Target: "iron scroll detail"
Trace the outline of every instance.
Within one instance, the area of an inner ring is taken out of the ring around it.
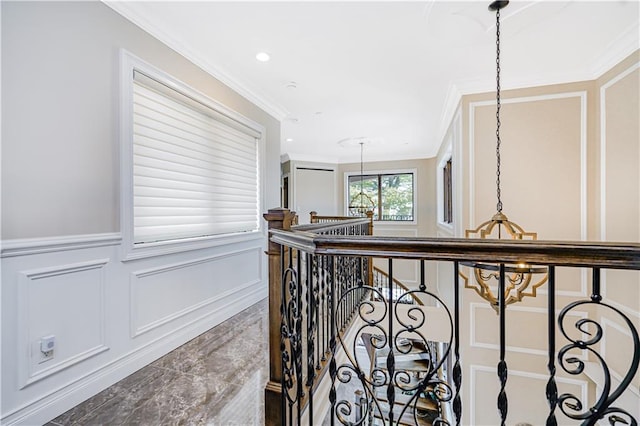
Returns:
[[[576,351],[587,352],[600,368],[602,373],[603,381],[598,388],[596,402],[588,409],[578,396],[570,393],[564,393],[558,396],[558,407],[569,418],[582,421],[582,425],[595,425],[597,421],[606,418],[611,425],[622,424],[637,426],[638,422],[631,414],[624,409],[613,405],[623,392],[630,384],[638,370],[640,362],[640,341],[638,332],[629,318],[617,308],[602,302],[600,297],[592,297],[591,300],[580,300],[567,305],[558,316],[558,323],[559,329],[569,343],[562,347],[558,353],[558,361],[563,370],[572,375],[577,375],[583,373],[585,369],[585,360],[575,355]],[[611,371],[604,358],[597,350],[599,344],[604,336],[603,327],[593,319],[585,318],[578,319],[572,324],[567,318],[568,313],[585,305],[595,305],[614,314],[627,326],[631,336],[632,344],[632,356],[626,373],[617,386],[613,383]],[[569,330],[572,326],[580,335],[589,337],[583,339],[570,337]]]
[[[348,360],[337,367],[332,379],[347,388],[355,389],[356,401],[343,394],[331,401],[335,409],[336,423],[353,426],[369,423],[374,417],[382,419],[387,424],[398,424],[402,420],[420,424],[418,419],[428,416],[432,425],[450,425],[439,408],[436,413],[424,410],[424,400],[430,400],[436,408],[452,400],[454,393],[452,387],[439,373],[448,366],[449,356],[452,346],[454,325],[451,313],[442,300],[425,289],[407,291],[398,295],[397,300],[421,296],[435,300],[440,308],[444,310],[449,321],[450,333],[444,349],[440,354],[420,329],[428,323],[427,314],[417,306],[410,307],[402,303],[379,303],[374,300],[384,300],[386,295],[377,287],[361,286],[371,295],[357,306],[357,315],[360,325],[355,332],[353,342],[350,347],[345,337],[339,334],[337,339]],[[421,368],[417,370],[407,366],[406,359],[419,356]],[[349,288],[336,303],[336,311],[349,300],[348,293],[357,289]],[[391,316],[394,322],[392,335],[385,326]],[[372,358],[369,366],[361,355],[365,349]]]

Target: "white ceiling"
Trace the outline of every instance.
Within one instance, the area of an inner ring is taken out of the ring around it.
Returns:
[[[136,2],[106,2],[114,9],[227,84],[282,121],[281,153],[293,159],[326,162],[359,162],[360,154],[358,144],[337,144],[341,140],[364,137],[371,141],[365,148],[365,161],[433,157],[436,153],[460,95],[495,90],[495,13],[488,11],[488,1],[350,2],[308,1],[284,2],[140,1]],[[501,12],[501,69],[503,89],[593,79],[640,46],[638,1],[612,1],[514,1]],[[272,56],[269,62],[259,62],[254,57],[261,50]],[[294,81],[296,88],[286,87]]]

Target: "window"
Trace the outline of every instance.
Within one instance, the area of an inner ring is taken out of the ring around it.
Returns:
[[[129,70],[128,112],[127,133],[123,162],[129,189],[124,216],[125,228],[129,228],[129,241],[135,247],[166,242],[184,242],[208,237],[256,231],[260,229],[259,145],[262,135],[258,125],[229,110],[147,65],[136,66],[134,58],[128,58],[132,63]]]
[[[352,175],[348,177],[348,192],[349,196],[348,203],[349,205],[361,191],[373,200],[374,220],[385,221],[414,221],[414,173],[390,173],[386,174]]]
[[[442,213],[443,223],[450,224],[453,222],[452,192],[452,161],[450,158],[445,164],[442,170],[442,179],[443,189],[442,187],[443,194]]]

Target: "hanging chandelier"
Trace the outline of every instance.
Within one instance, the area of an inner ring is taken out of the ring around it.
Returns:
[[[360,148],[360,191],[357,195],[352,198],[348,208],[349,210],[350,216],[365,216],[368,211],[373,211],[375,204],[371,197],[364,192],[364,185],[363,162],[363,154],[364,140],[359,140]]]
[[[465,238],[528,240],[536,240],[538,235],[534,232],[527,232],[517,224],[508,220],[507,216],[503,212],[500,183],[501,163],[500,148],[501,144],[500,133],[500,111],[501,107],[500,90],[500,10],[507,6],[510,1],[495,1],[490,4],[489,11],[496,11],[496,141],[496,179],[497,211],[490,220],[483,223],[475,229],[465,231]],[[520,301],[526,296],[535,297],[537,289],[547,281],[547,267],[531,266],[524,261],[504,265],[505,277],[504,296],[505,306]],[[469,278],[462,271],[460,275],[465,283],[465,287],[476,291],[478,295],[490,303],[497,313],[499,309],[499,301],[494,291],[498,286],[500,275],[500,268],[498,264],[472,262],[466,262],[462,264],[471,267]]]

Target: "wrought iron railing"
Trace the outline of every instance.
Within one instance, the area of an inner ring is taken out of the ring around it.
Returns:
[[[308,406],[308,412],[313,412],[313,392],[328,370],[328,362],[336,336],[344,333],[353,319],[358,308],[367,295],[366,288],[370,287],[372,278],[372,264],[369,259],[361,256],[343,256],[336,258],[325,256],[315,256],[297,247],[269,242],[269,269],[270,379],[265,390],[265,415],[267,424],[300,423],[303,410]],[[354,236],[369,235],[373,232],[371,215],[367,218],[352,218],[336,216],[324,216],[317,220],[312,216],[312,224],[297,225],[295,214],[285,209],[275,209],[264,215],[271,232],[280,229],[290,230],[295,235],[304,238],[314,235],[341,236]],[[336,307],[335,302],[340,299],[340,306]]]
[[[326,215],[319,215],[314,211],[310,211],[310,224],[325,223],[330,223],[339,222],[347,220],[352,220],[355,218],[352,216]],[[372,211],[367,211],[363,217],[366,217],[370,219],[373,218],[374,212]]]
[[[463,326],[461,322],[461,283],[459,269],[463,263],[486,262],[499,265],[498,353],[496,361],[498,423],[504,425],[508,418],[507,313],[504,307],[505,265],[521,262],[548,267],[546,311],[547,332],[546,367],[548,372],[545,398],[549,408],[535,424],[557,425],[559,421],[593,425],[601,420],[609,424],[637,424],[636,407],[619,405],[623,392],[638,385],[633,382],[640,363],[640,344],[637,321],[606,300],[601,289],[601,270],[606,269],[640,270],[640,244],[588,243],[584,242],[502,241],[460,239],[375,237],[365,230],[364,220],[359,231],[348,228],[357,224],[345,221],[325,229],[311,225],[303,229],[287,227],[287,210],[274,210],[265,215],[270,224],[270,316],[271,369],[265,397],[266,424],[319,424],[326,420],[331,424],[423,424],[427,425],[470,424],[463,417],[463,406],[481,395],[463,395],[460,332]],[[425,306],[398,303],[398,298],[386,298],[373,283],[371,268],[373,258],[387,259],[388,294],[393,294],[394,264],[397,259],[415,259],[420,266],[420,277],[418,285],[399,296],[429,301]],[[613,377],[601,347],[605,329],[595,318],[583,316],[572,322],[576,310],[589,313],[592,308],[604,309],[615,318],[616,329],[624,329],[629,345],[615,349],[624,353],[629,364],[618,379]],[[591,271],[591,295],[558,307],[556,269],[560,268],[582,268]],[[452,300],[444,301],[427,282],[425,270],[428,260],[452,263]],[[565,376],[578,376],[584,372],[588,360],[601,370],[594,396],[559,391]],[[374,293],[382,302],[371,300]]]

